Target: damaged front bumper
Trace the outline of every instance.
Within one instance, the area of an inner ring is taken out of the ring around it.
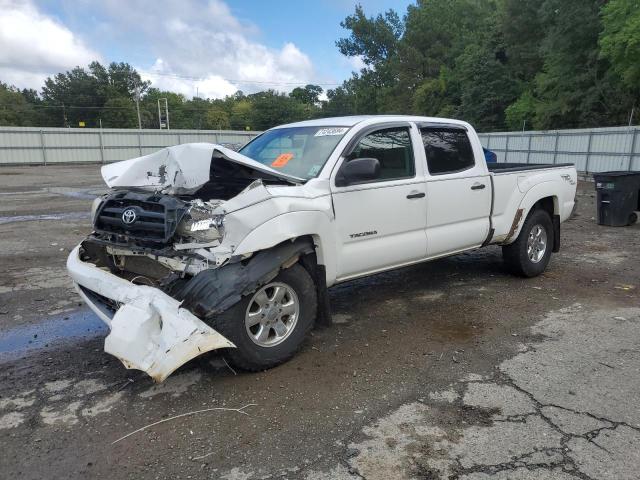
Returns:
[[[109,326],[111,331],[105,340],[105,352],[114,355],[129,369],[138,369],[144,371],[156,381],[161,382],[180,366],[199,355],[213,349],[236,347],[233,343],[207,325],[185,308],[181,308],[181,302],[154,287],[134,284],[94,265],[80,260],[80,245],[70,252],[67,262],[67,268],[78,292],[94,312]]]

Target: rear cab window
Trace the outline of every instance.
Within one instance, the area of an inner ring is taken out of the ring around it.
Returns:
[[[472,146],[467,133],[463,128],[449,127],[422,127],[420,129],[422,140],[424,146],[428,169],[431,175],[442,175],[460,172],[473,168],[475,165],[475,159]]]

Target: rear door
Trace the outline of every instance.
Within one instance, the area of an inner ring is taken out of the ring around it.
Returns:
[[[420,131],[428,168],[427,185],[427,211],[426,228],[428,257],[434,257],[479,246],[483,243],[489,232],[490,225],[489,221],[491,205],[491,186],[489,174],[484,163],[476,160],[466,127],[455,125],[432,125],[420,125]]]
[[[426,189],[423,164],[415,164],[414,145],[420,146],[420,137],[416,127],[408,124],[402,124],[370,130],[354,140],[353,146],[347,148],[346,154],[333,172],[331,183],[337,230],[338,281],[424,259],[426,255]],[[335,186],[335,177],[341,165],[354,158],[377,158],[381,166],[380,176],[376,180],[342,186]]]

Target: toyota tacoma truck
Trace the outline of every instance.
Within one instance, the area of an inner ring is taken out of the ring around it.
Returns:
[[[142,370],[160,382],[181,365],[204,352],[222,348],[230,364],[254,372],[280,364],[296,353],[315,323],[330,323],[327,289],[337,283],[490,245],[500,245],[507,268],[520,276],[533,277],[543,272],[560,245],[560,225],[573,211],[577,173],[573,165],[486,163],[482,145],[472,125],[456,120],[412,116],[354,116],[313,120],[276,127],[256,137],[237,152],[214,144],[198,143],[173,146],[142,157],[103,166],[101,173],[110,191],[92,203],[93,232],[69,254],[67,267],[79,294],[111,330],[105,340],[105,351],[119,358],[126,367]]]

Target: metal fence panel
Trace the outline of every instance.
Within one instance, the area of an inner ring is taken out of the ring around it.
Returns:
[[[496,153],[498,162],[513,162],[538,164],[545,163],[573,163],[580,172],[591,173],[604,171],[621,170],[640,171],[640,127],[611,127],[603,128],[545,131],[501,132],[480,134],[482,145]]]
[[[200,142],[244,144],[260,133],[254,131],[150,130],[12,127],[0,127],[0,164],[31,164],[97,162],[104,163],[118,161],[152,153],[164,147],[183,143]],[[579,171],[590,173],[611,170],[627,170],[640,171],[640,127],[613,127],[611,128],[539,131],[482,133],[480,138],[483,145],[496,153],[498,162],[539,163],[574,163]]]
[[[245,144],[260,133],[255,131],[244,131],[162,130],[103,129],[70,128],[0,127],[0,165],[71,163],[106,163],[128,159],[152,153],[162,148],[182,143],[199,142],[239,144]]]

